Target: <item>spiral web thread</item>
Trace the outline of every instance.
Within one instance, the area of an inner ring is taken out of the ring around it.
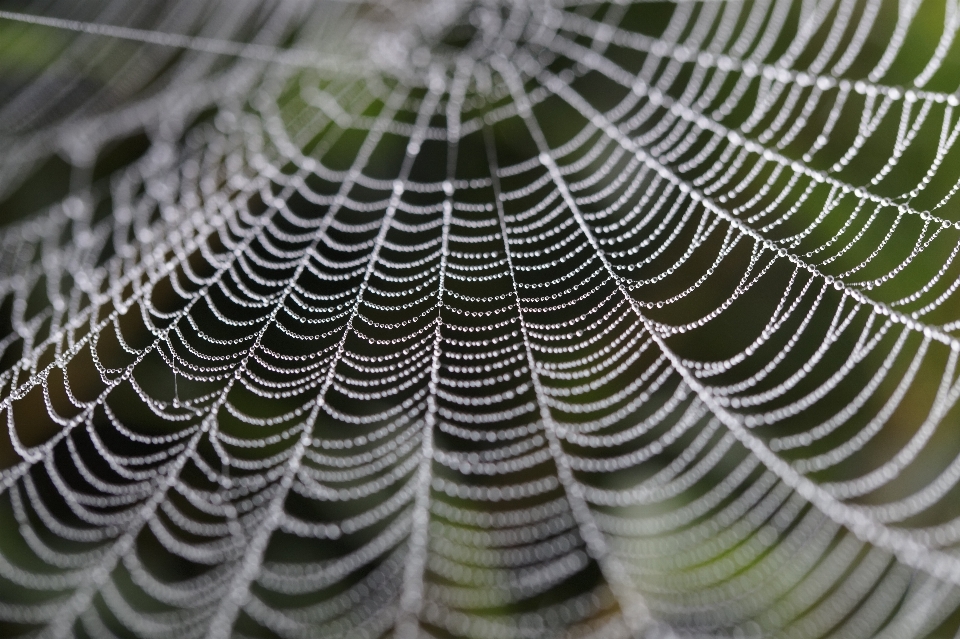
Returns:
[[[0,630],[4,636],[153,637],[951,637],[960,623],[958,372],[960,250],[957,4],[906,1],[420,2],[39,2],[1,11],[0,194],[13,213],[38,179],[49,202],[0,228],[0,412],[9,429],[0,454]],[[46,45],[49,60],[30,63],[23,45]]]

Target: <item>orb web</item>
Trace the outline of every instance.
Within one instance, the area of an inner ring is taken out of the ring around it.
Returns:
[[[171,0],[159,3],[21,3],[0,12],[0,200],[8,213],[0,230],[0,413],[8,427],[0,453],[0,627],[4,636],[99,637],[923,637],[955,636],[960,618],[958,379],[958,114],[955,4],[866,0],[717,2],[209,2]]]

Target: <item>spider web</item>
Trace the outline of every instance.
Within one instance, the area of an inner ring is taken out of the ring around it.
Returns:
[[[28,1],[0,11],[0,191],[8,219],[0,230],[0,414],[9,427],[0,454],[0,629],[5,636],[150,637],[894,637],[953,636],[960,621],[958,378],[958,189],[957,4],[865,0],[620,2],[209,2],[171,0],[161,3]]]

